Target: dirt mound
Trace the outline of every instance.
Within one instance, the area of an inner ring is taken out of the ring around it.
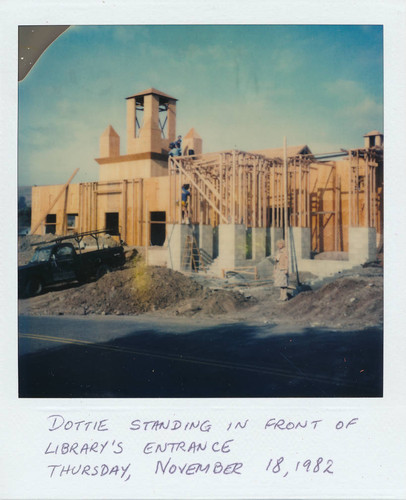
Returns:
[[[201,274],[191,277],[164,267],[147,267],[135,248],[126,248],[129,259],[125,269],[114,271],[93,282],[81,286],[77,284],[61,285],[45,291],[42,295],[19,301],[20,314],[47,315],[85,315],[89,314],[108,315],[136,315],[154,311],[162,316],[222,316],[222,320],[286,324],[343,329],[380,325],[383,321],[383,286],[382,269],[361,269],[329,281],[317,290],[302,293],[285,303],[279,302],[279,290],[272,285],[272,281],[235,283],[228,280],[213,279]],[[28,252],[33,247],[27,247],[26,240],[22,246]]]
[[[104,276],[97,281],[80,286],[66,286],[61,289],[56,288],[40,296],[24,301],[23,313],[50,315],[56,314],[63,315],[103,314],[130,315],[171,308],[174,314],[191,315],[201,311],[207,314],[221,314],[235,311],[244,306],[246,302],[244,296],[236,292],[214,291],[205,288],[192,279],[179,272],[160,267],[147,267],[140,261],[136,265],[112,272]]]
[[[234,313],[252,305],[257,301],[253,300],[247,300],[241,293],[233,291],[203,289],[201,293],[199,293],[197,298],[182,301],[175,309],[175,314],[180,315],[191,316],[199,313],[210,316]]]
[[[365,326],[383,324],[383,284],[382,277],[374,276],[367,277],[358,276],[341,278],[325,285],[316,291],[304,292],[282,305],[281,312],[292,319],[307,322],[312,325],[319,325],[337,327],[363,324]]]
[[[49,241],[55,238],[55,235],[49,234],[45,235],[34,235],[18,236],[18,265],[22,265],[27,264],[34,254],[36,245],[43,241]]]

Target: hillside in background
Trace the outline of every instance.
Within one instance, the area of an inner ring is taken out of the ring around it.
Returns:
[[[25,202],[27,206],[31,207],[32,198],[31,195],[32,186],[18,186],[18,198],[19,200],[22,196],[23,197],[25,198]]]

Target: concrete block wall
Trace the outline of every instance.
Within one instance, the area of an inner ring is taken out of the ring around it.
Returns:
[[[221,263],[223,268],[232,268],[241,265],[241,262],[246,261],[246,230],[245,225],[237,224],[219,224],[219,260]]]
[[[184,258],[186,238],[193,235],[194,226],[183,224],[167,224],[167,236],[166,243],[168,246],[168,267],[178,271],[182,271],[182,263]]]
[[[376,228],[361,228],[349,227],[349,260],[354,263],[363,263],[376,260],[377,255],[376,244]]]
[[[296,264],[300,272],[307,271],[319,276],[327,276],[362,263],[376,259],[376,230],[371,228],[350,228],[349,233],[350,249],[348,261],[310,260],[311,248],[311,234],[309,228],[292,227],[289,232],[290,236],[289,245],[291,272],[296,271]],[[269,231],[272,256],[276,251],[276,241],[282,238],[283,233],[281,228],[252,228],[252,259],[246,259],[246,226],[236,224],[222,224],[218,226],[219,240],[219,255],[210,268],[212,273],[221,276],[223,269],[247,266],[255,266],[266,257],[266,238]],[[182,264],[187,236],[195,236],[199,248],[210,256],[213,256],[213,227],[206,225],[194,226],[193,225],[167,225],[168,266],[176,270],[182,270]]]
[[[290,241],[289,248],[290,252],[295,254],[297,259],[310,259],[311,255],[311,232],[310,228],[290,227],[289,230],[289,237]]]
[[[252,261],[259,261],[265,258],[266,254],[266,240],[267,232],[266,228],[252,228]]]
[[[200,224],[197,229],[198,235],[198,240],[199,248],[211,258],[213,258],[213,230],[212,226],[208,225]]]

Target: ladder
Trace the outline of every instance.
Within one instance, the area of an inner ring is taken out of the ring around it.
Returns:
[[[191,271],[197,272],[201,269],[205,272],[207,272],[206,268],[198,247],[197,242],[194,236],[189,235],[186,237],[184,251],[182,259],[182,269],[190,268]]]

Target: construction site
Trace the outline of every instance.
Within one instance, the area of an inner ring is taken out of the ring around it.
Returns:
[[[370,289],[376,292],[372,301],[369,295],[363,298],[380,313],[370,318],[374,324],[382,322],[383,191],[383,134],[376,130],[364,134],[359,148],[314,154],[308,145],[288,146],[285,140],[279,149],[266,148],[253,151],[232,150],[203,153],[203,140],[193,127],[183,137],[177,154],[171,153],[178,134],[176,123],[177,99],[151,87],[126,98],[127,114],[127,152],[121,153],[119,136],[110,124],[101,135],[99,157],[95,159],[99,169],[98,181],[74,184],[77,168],[64,185],[36,186],[32,188],[31,241],[105,229],[116,242],[123,241],[129,255],[142,255],[144,265],[158,272],[179,271],[184,277],[209,288],[237,287],[241,297],[235,301],[246,309],[248,299],[240,284],[272,289],[272,274],[277,241],[283,239],[288,250],[290,282],[293,289],[304,283],[322,283],[338,274],[350,276],[355,271],[364,275]],[[114,313],[127,314],[143,312],[122,308],[117,304],[112,308],[87,306],[85,312],[79,307],[79,313]],[[45,306],[43,296],[32,300],[41,301],[36,313],[45,310],[56,313],[50,299]],[[294,302],[313,292],[306,292],[283,306],[292,307]],[[167,306],[151,303],[146,311],[163,308]],[[170,279],[165,273],[165,278],[156,276],[157,283]],[[189,305],[186,312],[202,310]],[[187,197],[182,196],[182,189],[187,190]],[[113,280],[109,275],[101,279]]]

